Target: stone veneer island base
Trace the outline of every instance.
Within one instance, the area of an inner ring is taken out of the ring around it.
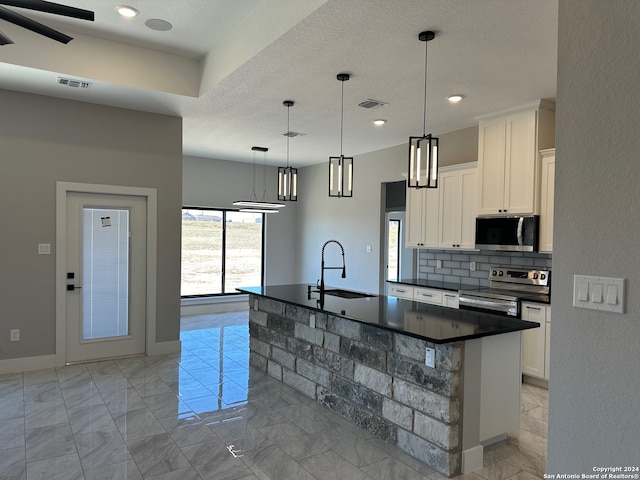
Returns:
[[[483,467],[483,447],[506,438],[506,432],[519,427],[520,374],[520,330],[460,341],[437,343],[377,325],[349,319],[323,311],[247,292],[250,296],[250,364],[320,403],[379,438],[394,445],[446,476],[469,472]],[[435,348],[436,368],[425,366],[426,347]]]

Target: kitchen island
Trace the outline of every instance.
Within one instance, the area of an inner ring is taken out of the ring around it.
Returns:
[[[483,447],[506,437],[506,433],[519,427],[520,397],[520,331],[538,327],[537,323],[484,313],[446,308],[380,295],[365,295],[337,290],[322,295],[304,284],[238,288],[250,296],[250,364],[301,392],[378,437],[395,445],[445,475],[452,476],[482,468]]]

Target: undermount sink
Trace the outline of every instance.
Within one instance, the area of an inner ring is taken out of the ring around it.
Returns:
[[[327,295],[331,295],[343,298],[350,299],[364,298],[377,296],[378,295],[371,294],[352,291],[340,289],[325,289],[324,292]]]

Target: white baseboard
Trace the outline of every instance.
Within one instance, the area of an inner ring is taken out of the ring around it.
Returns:
[[[462,474],[469,474],[475,470],[483,469],[483,451],[484,449],[482,445],[478,445],[462,452]]]
[[[183,299],[181,302],[181,316],[199,315],[206,314],[225,313],[248,310],[248,295],[238,295],[240,296],[226,297],[192,298]]]
[[[51,368],[54,368],[63,365],[56,365],[56,354],[52,355],[44,355],[40,356],[16,358],[14,359],[0,360],[0,374],[13,373]],[[179,353],[181,350],[181,340],[160,342],[149,346],[147,355],[162,355],[174,353]]]
[[[51,368],[56,367],[56,354],[52,355],[46,355],[31,357],[25,357],[13,359],[0,360],[0,374],[11,373]]]
[[[175,340],[177,341],[161,342],[149,345],[147,355],[163,355],[181,352],[181,340]]]

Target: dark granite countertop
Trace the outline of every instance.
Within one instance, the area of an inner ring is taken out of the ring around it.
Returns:
[[[436,306],[382,295],[374,295],[369,297],[348,299],[326,294],[322,305],[319,299],[319,293],[313,291],[309,299],[307,284],[292,284],[260,287],[241,287],[236,289],[242,292],[257,295],[328,314],[372,325],[376,325],[384,329],[441,344],[478,338],[540,327],[538,323],[487,313]]]

